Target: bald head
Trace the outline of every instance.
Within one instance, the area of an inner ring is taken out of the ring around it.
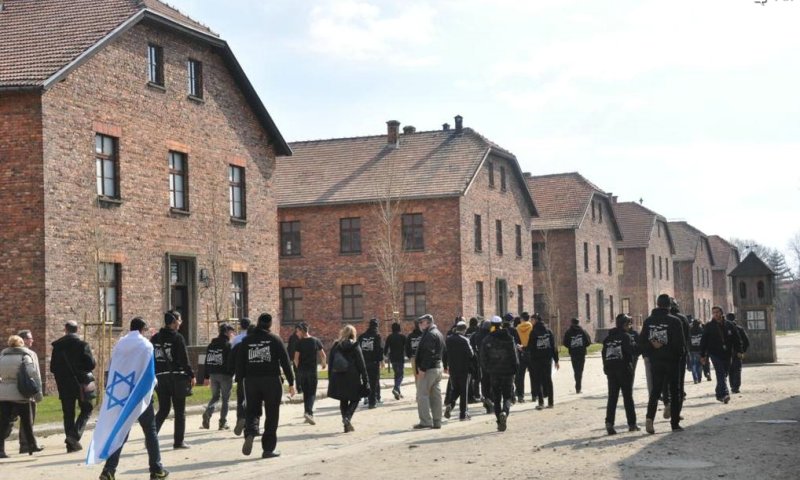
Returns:
[[[78,326],[77,322],[71,320],[65,323],[65,333],[69,334],[73,334],[78,332]]]

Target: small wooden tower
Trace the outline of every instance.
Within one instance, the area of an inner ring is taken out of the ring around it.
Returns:
[[[744,327],[750,341],[750,346],[744,361],[750,363],[769,363],[777,361],[776,344],[776,330],[774,313],[775,281],[774,271],[759,258],[754,252],[750,252],[746,257],[731,273],[734,298],[734,306],[736,310],[737,323]]]

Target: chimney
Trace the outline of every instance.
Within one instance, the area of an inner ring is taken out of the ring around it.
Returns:
[[[415,127],[411,125],[406,125],[408,126],[403,127],[403,133],[406,134],[412,134],[416,132],[416,128]]]
[[[442,130],[445,131],[449,131],[450,129],[450,125],[448,123],[444,123],[443,125],[442,123]]]
[[[524,179],[525,178],[531,178],[532,176],[531,172],[523,172]]]
[[[386,121],[387,125],[387,144],[393,146],[398,146],[399,128],[400,122],[395,120]]]
[[[455,131],[456,133],[460,133],[462,132],[463,124],[463,117],[459,115],[455,115]]]

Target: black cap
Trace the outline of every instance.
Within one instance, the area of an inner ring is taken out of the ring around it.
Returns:
[[[272,323],[272,317],[270,314],[266,313],[262,313],[258,318],[258,327],[261,328],[267,328],[271,327]]]
[[[370,328],[374,328],[378,327],[379,323],[379,322],[377,318],[373,318],[369,320],[369,326]]]
[[[175,314],[171,311],[166,311],[164,315],[164,324],[168,326],[172,324],[176,319]]]
[[[239,325],[240,329],[245,330],[250,327],[251,323],[251,321],[248,317],[244,317],[239,319]]]

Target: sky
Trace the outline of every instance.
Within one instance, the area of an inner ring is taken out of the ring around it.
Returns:
[[[623,201],[639,201],[667,218],[685,220],[709,235],[744,238],[786,251],[789,238],[800,231],[800,34],[800,0],[674,0],[619,0],[612,2],[564,0],[410,0],[405,2],[377,0],[167,0],[172,5],[219,33],[230,45],[286,141],[385,134],[388,119],[423,130],[435,130],[462,114],[465,127],[470,127],[516,155],[523,170],[536,175],[576,171]]]

